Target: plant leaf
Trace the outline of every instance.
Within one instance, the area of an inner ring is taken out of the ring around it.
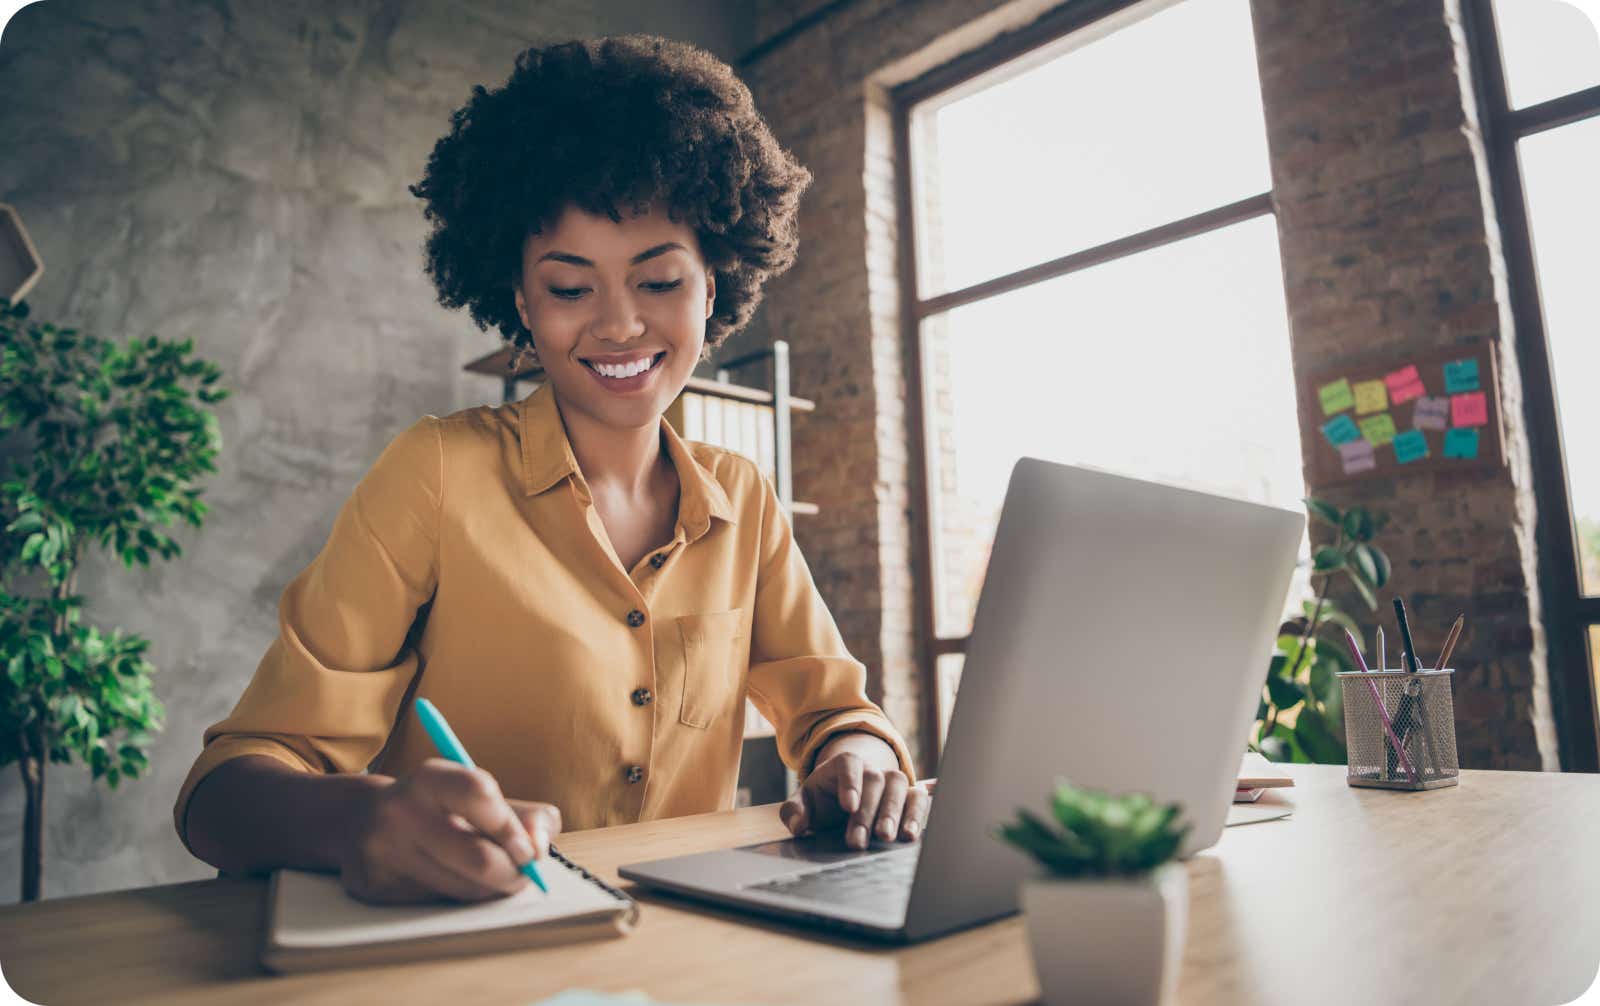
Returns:
[[[1310,497],[1303,498],[1310,515],[1336,528],[1341,527],[1341,515],[1337,508],[1326,502]]]
[[[1371,539],[1374,527],[1370,512],[1364,507],[1358,505],[1352,507],[1344,513],[1342,525],[1346,536],[1358,542],[1365,542]]]

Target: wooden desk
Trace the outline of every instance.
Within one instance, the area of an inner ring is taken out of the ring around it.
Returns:
[[[1600,776],[1466,771],[1460,786],[1421,794],[1347,788],[1341,766],[1294,766],[1296,811],[1289,819],[1226,829],[1219,844],[1190,860],[1190,927],[1180,982],[1179,1003],[1566,1003],[1588,987],[1600,958]],[[28,999],[53,1005],[83,1002],[325,1003],[378,1002],[527,1004],[571,986],[612,991],[638,989],[671,1003],[1020,1003],[1038,995],[1020,916],[909,948],[872,947],[645,894],[640,927],[628,937],[607,942],[320,975],[273,977],[256,969],[265,881],[232,878],[0,907],[0,964],[10,985]],[[769,806],[571,834],[559,843],[570,856],[613,880],[622,862],[782,837],[784,830]]]

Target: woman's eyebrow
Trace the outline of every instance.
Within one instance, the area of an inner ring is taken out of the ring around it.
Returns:
[[[595,263],[585,258],[569,253],[557,251],[551,251],[540,257],[536,263],[549,259],[585,267],[593,267]],[[675,242],[668,242],[651,248],[633,257],[630,261],[630,265],[635,264],[675,249],[688,251],[683,245]]]

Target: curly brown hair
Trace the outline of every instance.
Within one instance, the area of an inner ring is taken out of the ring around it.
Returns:
[[[493,324],[519,352],[533,345],[516,309],[513,290],[521,279],[521,251],[528,235],[543,233],[570,204],[620,223],[619,201],[636,214],[655,202],[665,203],[670,218],[692,226],[715,281],[716,299],[705,337],[708,352],[745,325],[760,302],[763,282],[791,266],[798,246],[797,206],[813,175],[780,146],[754,105],[749,89],[722,60],[693,45],[650,35],[632,34],[533,47],[519,54],[507,84],[493,92],[475,84],[468,104],[452,113],[452,132],[436,141],[422,180],[407,191],[426,202],[425,215],[435,225],[426,243],[425,266],[446,309],[466,305],[481,331]]]

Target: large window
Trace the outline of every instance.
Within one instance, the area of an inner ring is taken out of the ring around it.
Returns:
[[[1249,0],[1190,0],[1120,4],[1093,1],[1072,6],[1052,37],[1014,40],[1011,50],[913,83],[895,96],[902,126],[915,261],[908,262],[920,400],[911,404],[922,440],[929,577],[923,588],[924,627],[937,663],[929,696],[944,736],[999,509],[1012,466],[1022,455],[1082,464],[1294,507],[1304,492],[1290,345]]]
[[[1597,770],[1595,693],[1600,680],[1600,399],[1600,284],[1595,283],[1595,248],[1600,223],[1600,30],[1578,6],[1563,0],[1471,0],[1467,7],[1476,57],[1474,63],[1513,300],[1538,503],[1540,569],[1551,680],[1565,769]]]

